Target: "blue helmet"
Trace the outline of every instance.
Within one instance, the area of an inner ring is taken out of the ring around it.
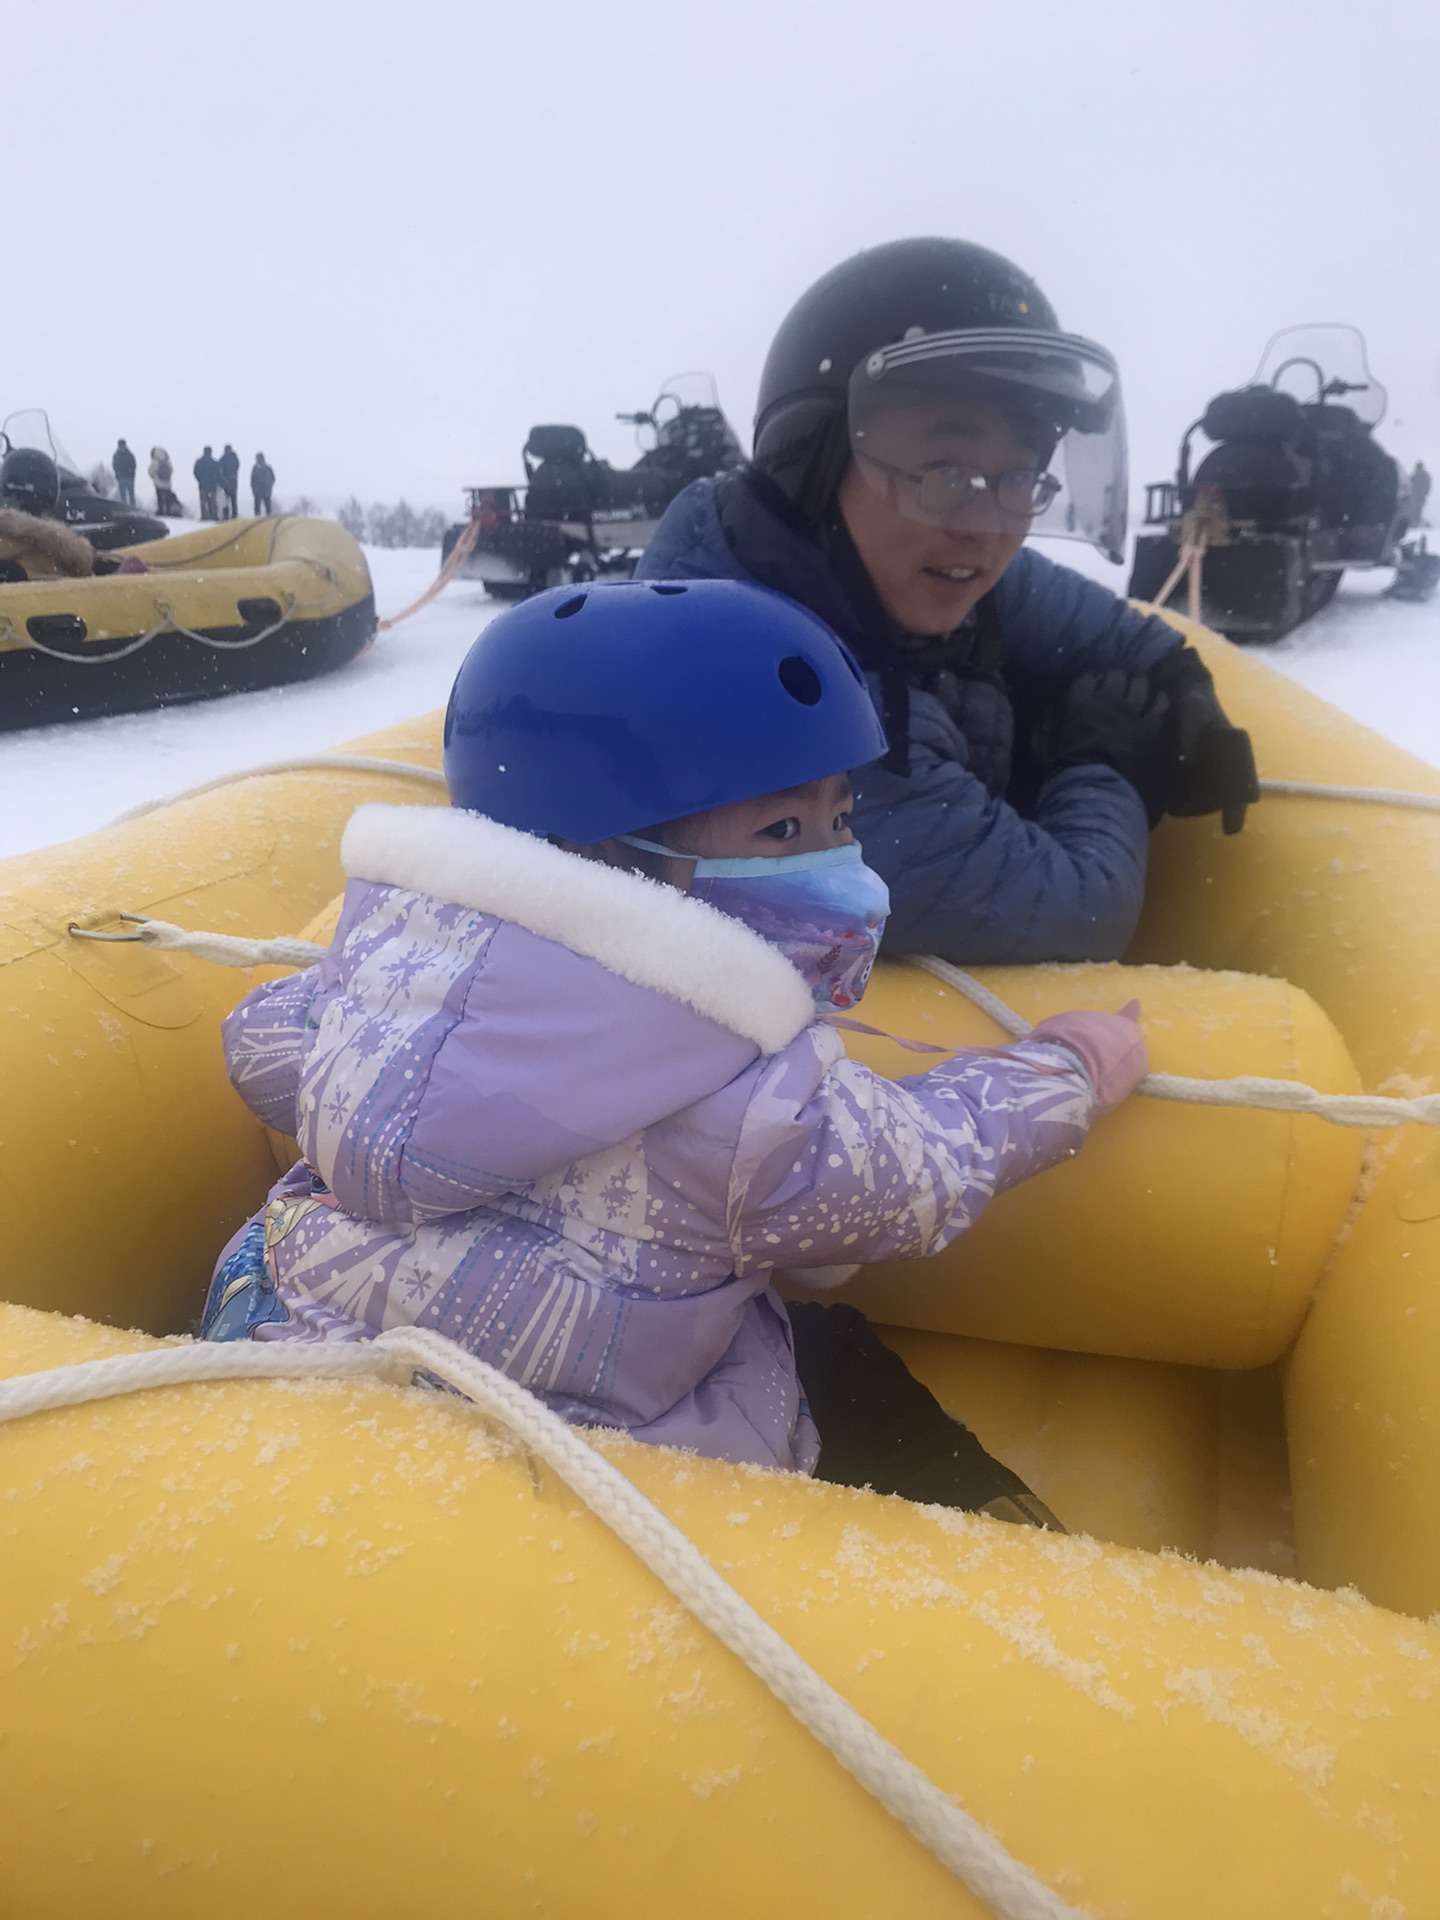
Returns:
[[[816,615],[769,589],[731,581],[694,580],[683,583],[629,582],[549,590],[500,615],[481,634],[459,670],[444,721],[444,766],[452,804],[528,832],[588,844],[851,769],[882,756],[887,745],[862,676],[848,650]]]

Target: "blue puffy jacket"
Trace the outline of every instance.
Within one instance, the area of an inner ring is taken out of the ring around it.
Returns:
[[[1023,746],[1033,720],[1081,673],[1118,667],[1140,673],[1183,644],[1175,630],[1159,619],[1140,615],[1109,590],[1023,547],[993,592],[1004,644],[1003,675],[980,674],[948,702],[916,687],[910,691],[909,776],[877,763],[856,773],[853,825],[868,862],[885,878],[893,898],[887,952],[935,952],[965,964],[1118,958],[1133,933],[1143,898],[1148,834],[1146,811],[1131,784],[1105,765],[1087,765],[1028,780]],[[770,512],[740,473],[694,483],[673,501],[636,571],[648,579],[721,578],[752,580],[787,593],[819,614],[864,657],[868,650],[856,614],[822,551]]]

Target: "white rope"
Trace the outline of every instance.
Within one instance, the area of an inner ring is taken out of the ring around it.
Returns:
[[[329,950],[325,945],[289,937],[257,939],[188,930],[164,921],[148,919],[138,922],[135,935],[118,937],[161,949],[190,953],[217,965],[234,968],[251,968],[261,966],[287,966],[300,969],[313,965]]]
[[[1135,1091],[1157,1099],[1219,1107],[1250,1108],[1308,1114],[1340,1126],[1378,1128],[1416,1124],[1440,1127],[1440,1093],[1407,1099],[1365,1094],[1324,1094],[1300,1082],[1251,1076],[1214,1080],[1151,1072],[1140,1081]],[[969,973],[935,955],[909,956],[912,963],[961,993],[1013,1038],[1022,1038],[1031,1030],[1030,1023]]]
[[[121,825],[170,806],[251,778],[297,771],[334,771],[407,777],[434,786],[445,786],[445,776],[441,771],[401,761],[362,755],[332,753],[290,758],[256,764],[179,791],[141,803],[115,817],[109,824]],[[1259,782],[1263,794],[1383,804],[1440,812],[1440,795],[1429,795],[1396,789],[1330,786],[1310,783],[1266,779]]]
[[[302,603],[292,592],[281,593],[286,604],[277,619],[259,632],[231,641],[188,628],[178,618],[169,602],[157,599],[153,602],[160,619],[145,632],[120,647],[104,651],[83,644],[73,651],[47,646],[27,629],[22,633],[7,616],[0,623],[0,633],[14,638],[19,646],[68,664],[105,666],[126,659],[165,633],[173,633],[213,650],[223,652],[247,650],[276,635],[298,615],[316,614],[330,605],[341,591],[341,583],[334,570],[320,562],[310,561],[303,563],[322,573],[329,582],[329,591],[320,599]]]
[[[369,1373],[405,1380],[418,1371],[458,1390],[548,1464],[576,1495],[835,1757],[843,1767],[1002,1920],[1080,1920],[1080,1911],[1067,1904],[885,1738],[737,1593],[696,1546],[623,1474],[526,1389],[431,1330],[400,1327],[365,1343],[188,1343],[151,1352],[73,1365],[0,1382],[0,1422],[149,1388],[237,1378],[344,1378]]]
[[[249,779],[293,772],[331,771],[404,777],[433,786],[445,787],[445,775],[438,770],[402,761],[363,755],[332,753],[290,758],[256,764],[159,798],[141,803],[117,816],[110,824],[116,826],[130,822],[171,806]]]
[[[256,634],[232,641],[227,641],[189,629],[178,622],[168,604],[157,601],[156,606],[162,617],[159,622],[124,646],[103,652],[83,644],[75,652],[48,646],[28,632],[23,636],[17,635],[25,648],[67,664],[106,666],[124,660],[142,649],[162,634],[173,633],[217,651],[235,651],[246,650],[272,637],[288,624],[295,607],[294,596],[286,595],[290,604],[277,621]]]
[[[1149,1097],[1189,1104],[1289,1112],[1310,1115],[1340,1126],[1369,1129],[1417,1124],[1440,1127],[1440,1093],[1404,1098],[1365,1094],[1324,1094],[1301,1082],[1255,1076],[1215,1080],[1151,1072],[1134,1089]],[[132,933],[107,934],[73,925],[68,930],[75,937],[142,945],[191,954],[217,965],[244,969],[268,966],[309,967],[328,952],[326,945],[289,937],[254,939],[186,929],[164,921],[122,914],[136,926]],[[911,962],[961,993],[1013,1038],[1024,1038],[1031,1025],[972,975],[937,956],[910,956]]]
[[[1440,812],[1440,794],[1428,794],[1407,790],[1378,787],[1354,787],[1265,778],[1258,781],[1262,795],[1314,798],[1393,806],[1405,809]]]

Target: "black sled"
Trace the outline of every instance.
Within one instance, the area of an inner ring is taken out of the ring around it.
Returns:
[[[1413,538],[1407,487],[1397,463],[1372,437],[1385,412],[1386,394],[1368,371],[1363,335],[1347,325],[1290,328],[1272,338],[1251,385],[1216,396],[1182,439],[1175,480],[1147,487],[1145,530],[1137,538],[1129,586],[1131,597],[1168,603],[1185,588],[1192,607],[1198,571],[1198,618],[1236,642],[1275,642],[1330,602],[1346,569],[1394,568],[1393,597],[1425,600],[1440,583],[1440,557],[1427,554],[1423,537]],[[1211,444],[1191,471],[1196,435]]]
[[[459,570],[459,577],[480,581],[494,599],[519,600],[548,587],[594,578],[629,578],[669,503],[691,482],[743,464],[742,448],[720,409],[709,375],[674,376],[649,411],[616,415],[643,435],[641,457],[627,470],[596,457],[579,427],[555,424],[534,426],[521,453],[527,481],[523,487],[489,486],[466,489],[469,518],[447,529],[441,550],[446,561],[469,526],[475,526],[474,544]]]

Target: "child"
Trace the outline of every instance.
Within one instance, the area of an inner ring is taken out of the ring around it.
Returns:
[[[367,805],[350,821],[341,850],[349,886],[330,951],[316,968],[251,993],[224,1027],[231,1079],[261,1120],[298,1138],[304,1157],[222,1255],[202,1323],[206,1338],[363,1338],[404,1322],[432,1327],[521,1381],[567,1418],[721,1458],[791,1468],[1046,1524],[1042,1506],[915,1382],[852,1308],[786,1308],[771,1285],[774,1269],[827,1269],[934,1252],[961,1233],[995,1192],[1078,1151],[1090,1120],[1125,1096],[1146,1068],[1135,1022],[1094,1012],[1052,1017],[1016,1046],[959,1055],[899,1083],[850,1062],[820,1012],[858,1001],[882,933],[888,898],[848,833],[848,769],[884,753],[884,736],[853,660],[819,619],[777,594],[736,582],[556,589],[505,613],[486,630],[460,670],[445,722],[445,766],[454,810]]]

